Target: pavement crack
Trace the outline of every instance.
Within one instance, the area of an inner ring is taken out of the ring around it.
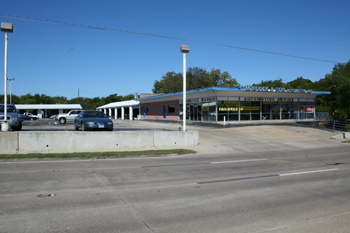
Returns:
[[[141,218],[137,211],[133,208],[121,197],[116,193],[116,196],[130,209],[143,224],[152,232],[156,232],[155,231],[151,229],[151,228],[145,221],[142,217]]]
[[[118,198],[121,201],[128,207],[131,212],[135,214],[136,218],[138,218],[147,228],[150,232],[154,232],[149,225],[145,222],[143,218],[139,216],[138,212],[126,202],[123,198],[119,196],[117,192],[100,176],[98,172],[96,172],[92,166],[86,161],[83,162],[88,165],[88,166],[92,171],[94,174],[98,176],[101,181],[102,179],[102,181],[112,193],[116,193],[115,194]]]

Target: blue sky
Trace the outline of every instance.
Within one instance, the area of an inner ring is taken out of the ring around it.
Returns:
[[[229,72],[241,85],[249,85],[267,80],[282,79],[285,83],[301,76],[316,82],[332,70],[336,62],[347,63],[350,58],[350,13],[350,0],[294,0],[176,0],[1,0],[0,17],[2,22],[9,22],[14,24],[14,32],[9,34],[8,53],[8,78],[15,78],[11,88],[13,94],[20,96],[28,93],[52,96],[64,96],[70,99],[77,97],[80,88],[80,96],[91,98],[107,96],[111,94],[126,95],[136,93],[151,93],[155,79],[158,80],[169,71],[182,72],[182,55],[179,48],[182,43],[189,46],[190,52],[187,56],[187,67],[200,67],[209,71],[214,68]],[[0,80],[4,78],[4,33],[0,35],[0,48]],[[314,60],[269,54],[255,50],[315,59]],[[4,93],[4,82],[0,81],[0,92]],[[88,27],[66,26],[75,24]]]

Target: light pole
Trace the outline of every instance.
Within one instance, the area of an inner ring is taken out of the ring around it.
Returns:
[[[186,45],[180,45],[180,52],[184,53],[183,54],[183,131],[186,131],[186,113],[187,109],[186,92],[186,53],[189,53],[189,47]]]
[[[11,78],[6,80],[9,80],[10,84],[10,104],[12,104],[12,97],[11,84],[15,79],[16,78]]]
[[[2,124],[2,131],[7,131],[9,130],[9,126],[7,120],[7,50],[8,36],[8,32],[13,32],[13,27],[12,23],[3,23],[2,21],[1,26],[1,31],[4,31],[5,33],[5,47],[4,66],[4,121]]]

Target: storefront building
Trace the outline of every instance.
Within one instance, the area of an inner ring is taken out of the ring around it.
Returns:
[[[330,92],[324,92],[300,89],[291,89],[262,87],[228,88],[213,87],[189,91],[186,93],[187,97],[186,110],[187,112],[186,117],[188,121],[209,122],[234,121],[253,121],[276,120],[282,120],[314,118],[316,113],[315,99],[317,95],[324,94],[330,94]],[[183,109],[182,92],[177,93],[167,94],[136,99],[140,102],[141,118],[151,120],[166,120],[181,121],[183,116]]]

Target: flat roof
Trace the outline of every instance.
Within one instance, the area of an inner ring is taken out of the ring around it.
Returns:
[[[98,109],[107,108],[124,107],[138,106],[140,103],[139,101],[135,100],[130,100],[126,101],[123,101],[110,103],[99,107],[96,108]]]
[[[82,106],[79,104],[15,104],[16,108],[21,110],[32,109],[42,110],[45,109],[82,109]]]
[[[186,94],[190,94],[195,93],[211,91],[226,91],[243,93],[259,93],[263,94],[263,93],[267,94],[269,93],[280,94],[284,95],[285,94],[312,94],[316,95],[321,94],[331,94],[331,92],[323,91],[316,91],[300,89],[294,89],[274,88],[272,92],[271,89],[266,87],[243,88],[237,88],[215,87],[210,87],[208,88],[198,89],[186,91]],[[135,99],[140,101],[167,97],[182,95],[183,95],[183,92],[175,92],[177,93],[172,93],[162,94],[155,96],[151,96],[137,99]]]

